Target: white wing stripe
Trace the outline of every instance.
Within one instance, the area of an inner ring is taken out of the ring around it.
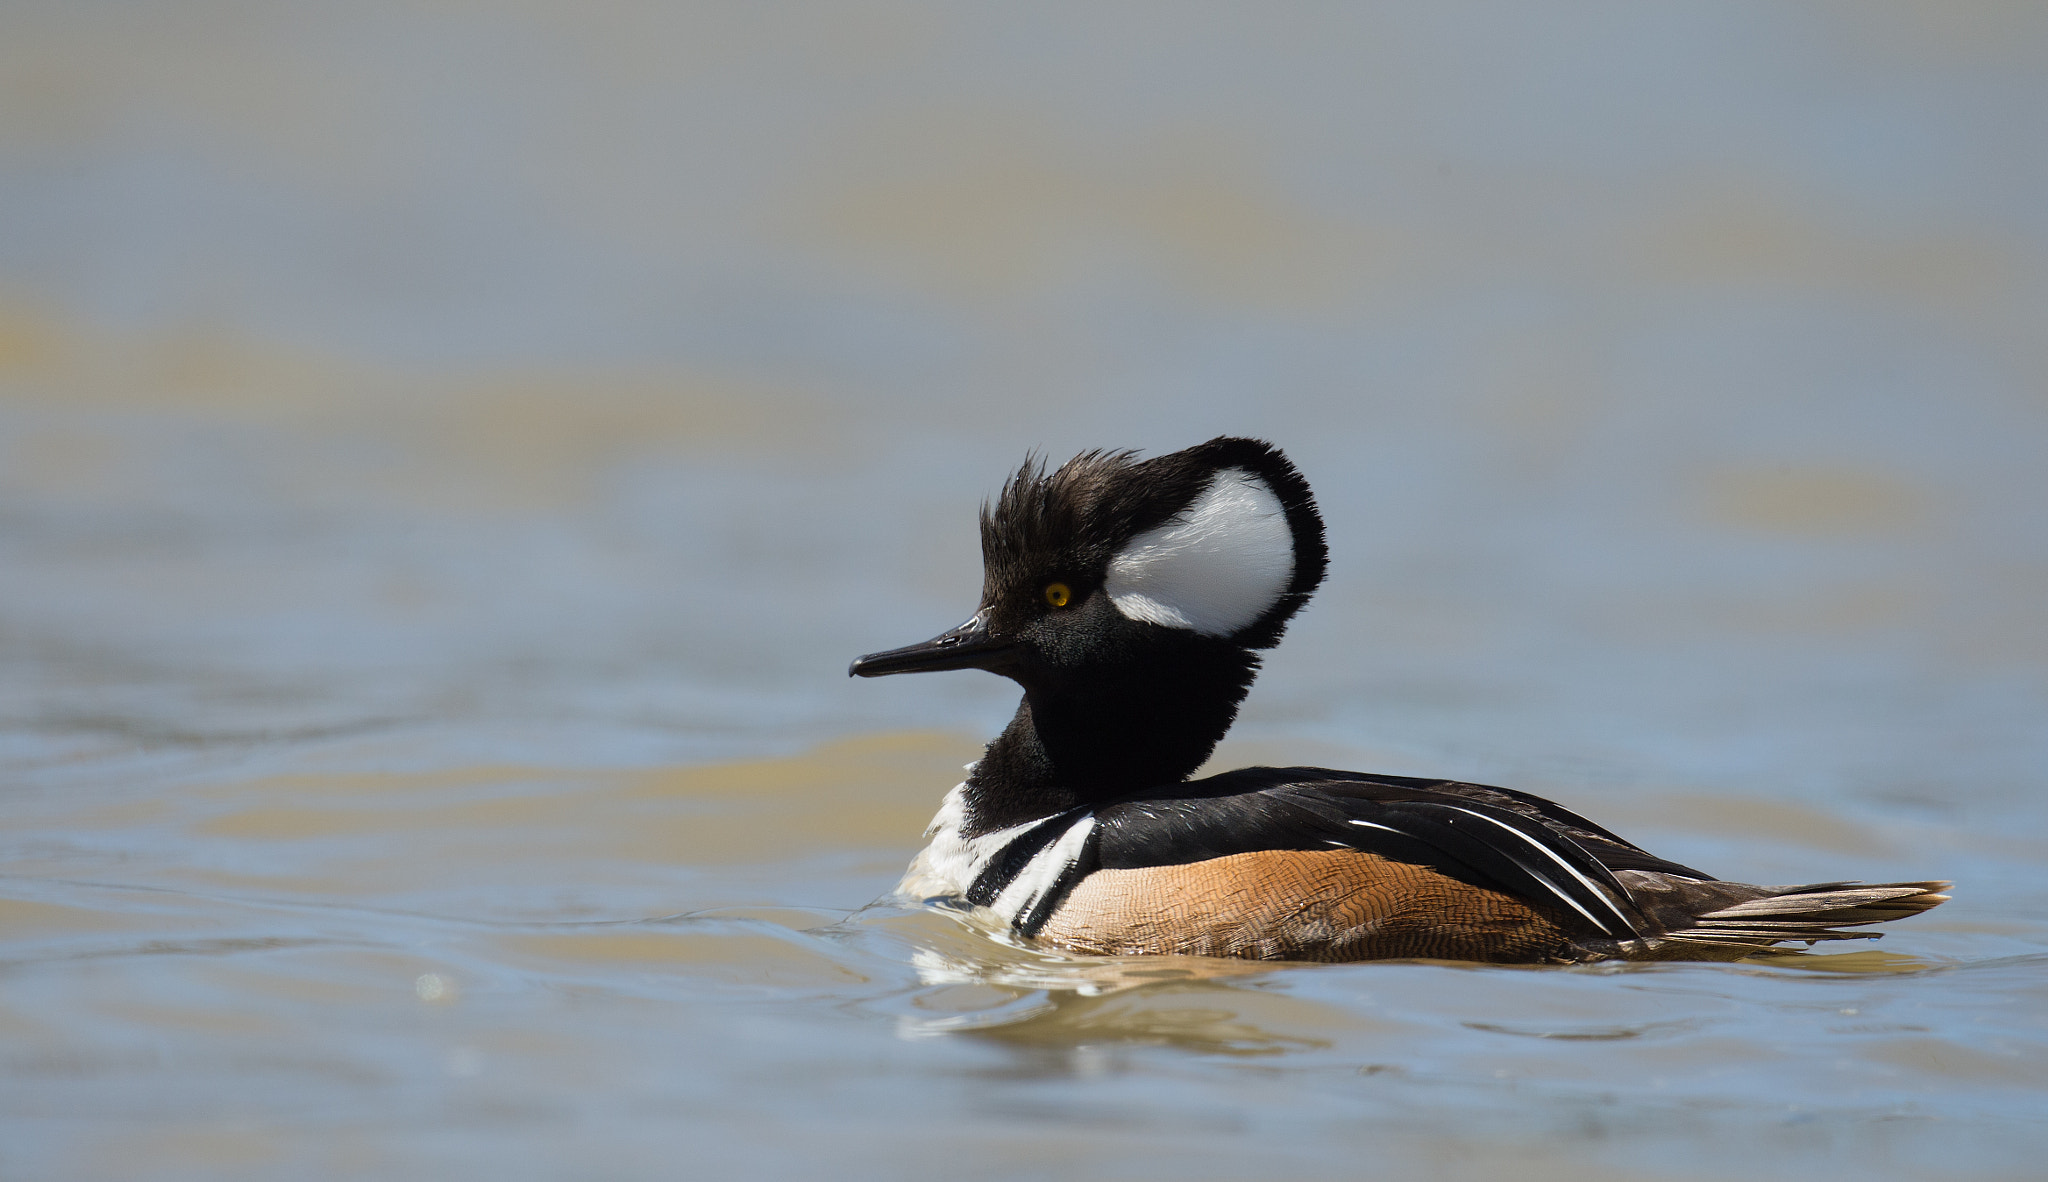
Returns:
[[[1542,875],[1536,876],[1543,879],[1557,897],[1601,930],[1612,934],[1609,926],[1588,912],[1575,900]],[[1464,812],[1484,820],[1491,821],[1512,833],[1526,843],[1534,845],[1525,834],[1492,818],[1460,808],[1456,811]],[[1414,838],[1415,835],[1406,833],[1396,828],[1362,820],[1352,819],[1349,824],[1395,833]],[[1568,864],[1561,863],[1565,869],[1590,887],[1593,885]],[[1552,852],[1538,845],[1537,847],[1554,861],[1558,860]],[[1633,928],[1624,920],[1624,927],[1633,932]],[[1445,806],[1455,808],[1457,806]],[[1595,894],[1599,893],[1596,888]]]
[[[1351,819],[1348,823],[1352,825],[1376,829],[1401,834],[1401,830],[1388,826],[1358,819]]]
[[[1454,805],[1444,805],[1450,809],[1486,821],[1506,831],[1562,869],[1588,888],[1621,925],[1623,931],[1632,937],[1636,934],[1633,925],[1612,902],[1600,887],[1546,846],[1511,825],[1473,810]],[[1560,890],[1559,896],[1602,929],[1614,934],[1609,926],[1588,913],[1578,903]]]

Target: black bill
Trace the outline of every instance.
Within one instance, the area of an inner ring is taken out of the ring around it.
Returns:
[[[856,659],[848,669],[851,676],[871,677],[900,673],[941,671],[972,668],[1000,672],[1015,656],[1015,647],[1010,641],[994,637],[987,629],[981,615],[977,615],[966,622],[927,641],[897,649],[864,655]]]

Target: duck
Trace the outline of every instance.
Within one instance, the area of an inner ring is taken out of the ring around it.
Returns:
[[[973,669],[1005,676],[1024,691],[1015,715],[943,801],[897,895],[971,913],[1004,938],[1057,953],[1085,956],[1189,956],[1320,962],[1414,959],[1505,964],[1734,960],[1785,945],[1876,937],[1856,929],[1921,913],[1947,900],[1948,881],[1767,886],[1725,881],[1654,854],[1554,802],[1525,792],[1473,783],[1307,767],[1249,767],[1193,779],[1230,727],[1269,650],[1323,581],[1328,559],[1323,520],[1307,481],[1279,448],[1264,440],[1227,436],[1149,459],[1130,451],[1088,450],[1053,469],[1030,456],[980,513],[983,591],[970,618],[922,643],[857,657],[848,673],[859,678]]]

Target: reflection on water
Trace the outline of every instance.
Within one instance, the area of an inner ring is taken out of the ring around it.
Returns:
[[[44,1178],[780,1177],[2007,1178],[2038,1174],[2048,1073],[2048,513],[2048,167],[2048,20],[2039,6],[1704,7],[1207,11],[1134,3],[1083,12],[880,3],[803,14],[766,6],[133,5],[28,0],[0,14],[0,1176]],[[1708,966],[1291,965],[1056,957],[886,899],[938,800],[1014,705],[1006,684],[973,674],[849,684],[846,659],[932,633],[966,615],[980,586],[973,512],[1028,449],[1178,448],[1226,431],[1279,441],[1312,480],[1331,527],[1332,578],[1273,654],[1218,765],[1307,763],[1512,784],[1556,798],[1667,857],[1749,882],[1955,878],[1955,900],[1866,946]]]

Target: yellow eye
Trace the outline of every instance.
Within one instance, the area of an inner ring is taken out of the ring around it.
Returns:
[[[1049,605],[1055,608],[1062,608],[1068,605],[1071,600],[1071,590],[1065,583],[1053,582],[1046,586],[1043,593],[1044,600]]]

